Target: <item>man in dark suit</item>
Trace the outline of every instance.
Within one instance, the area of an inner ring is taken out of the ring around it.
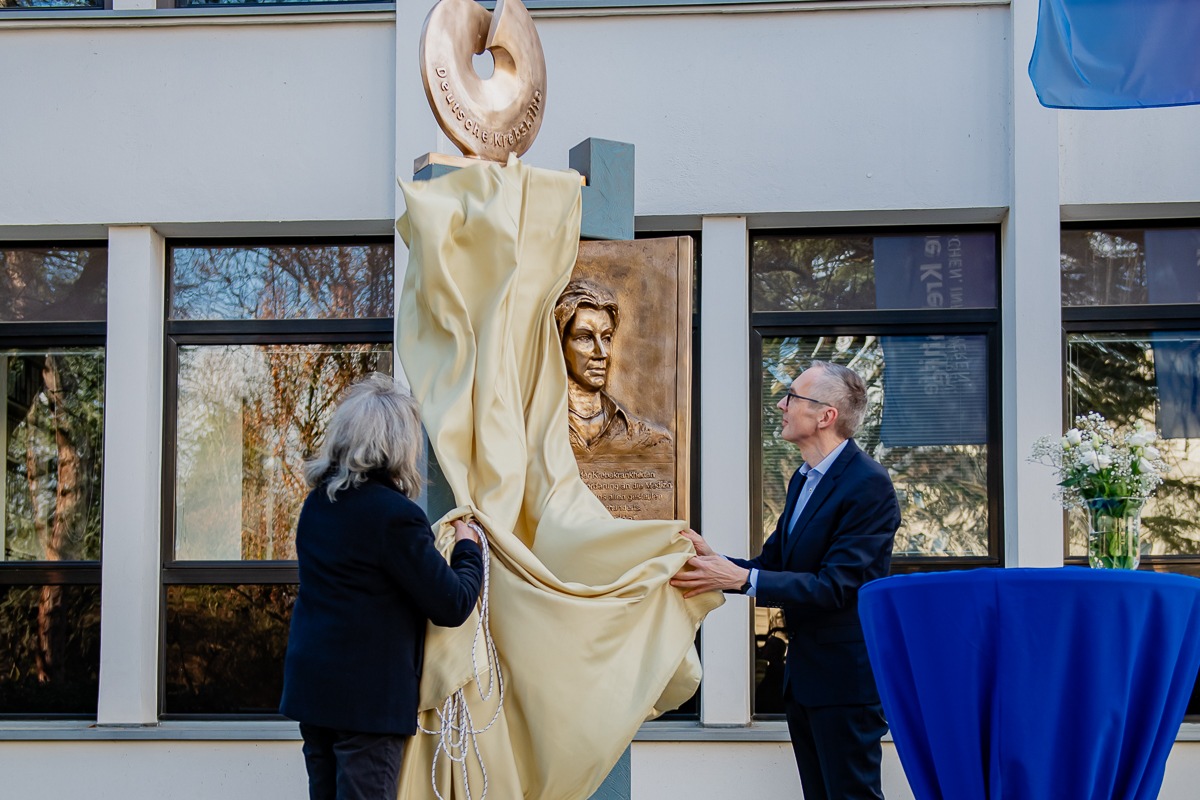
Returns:
[[[710,590],[739,591],[784,611],[789,639],[784,690],[786,715],[805,800],[838,800],[881,799],[881,738],[886,726],[858,615],[858,589],[868,581],[888,574],[894,537],[901,520],[896,495],[887,471],[859,448],[851,438],[864,417],[867,401],[863,380],[849,368],[816,361],[795,380],[780,404],[783,438],[798,447],[805,462],[791,479],[783,514],[759,556],[749,561],[717,555],[696,532],[685,531],[698,553],[672,582],[690,596]]]

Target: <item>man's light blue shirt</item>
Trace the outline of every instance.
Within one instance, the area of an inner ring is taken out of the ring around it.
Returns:
[[[813,494],[817,485],[846,447],[848,440],[844,440],[828,454],[816,467],[811,467],[806,461],[799,469],[800,474],[807,477],[801,488],[792,514],[782,532],[786,538],[795,526],[804,508]],[[751,597],[756,596],[758,574],[759,570],[751,568],[749,580],[751,585],[746,594]]]

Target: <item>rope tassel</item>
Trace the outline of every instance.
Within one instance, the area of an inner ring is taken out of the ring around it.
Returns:
[[[504,702],[504,679],[495,644],[490,631],[489,591],[490,587],[490,551],[487,537],[481,526],[471,520],[468,525],[479,536],[483,565],[483,584],[479,601],[479,613],[472,644],[472,665],[474,682],[481,701],[486,702],[497,696],[496,708],[489,722],[483,728],[476,728],[465,697],[465,688],[461,688],[446,698],[438,714],[441,729],[429,730],[419,726],[422,733],[440,737],[432,761],[431,780],[434,793],[438,800],[446,800],[438,790],[438,763],[443,752],[451,763],[460,765],[466,796],[462,800],[474,800],[469,779],[468,758],[473,756],[483,777],[482,793],[477,800],[485,800],[488,792],[488,774],[479,749],[477,737],[491,729],[498,719]],[[480,669],[479,650],[482,645],[484,667],[482,675]]]

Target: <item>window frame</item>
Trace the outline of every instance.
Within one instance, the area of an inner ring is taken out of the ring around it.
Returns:
[[[167,603],[170,586],[299,585],[299,574],[296,560],[183,560],[175,558],[177,428],[179,392],[179,347],[193,345],[360,344],[386,344],[394,348],[394,299],[392,316],[374,318],[238,320],[171,320],[173,249],[181,248],[335,246],[395,245],[391,236],[324,237],[169,239],[165,248],[166,289],[164,293],[163,378],[163,443],[160,532],[160,569],[158,637],[158,718],[165,721],[228,720],[284,720],[280,714],[167,712],[165,708],[167,684]]]
[[[763,402],[762,369],[765,338],[855,335],[891,336],[984,335],[986,343],[988,384],[987,457],[988,556],[893,556],[889,574],[1004,567],[1003,464],[1001,286],[1001,232],[997,225],[872,226],[799,229],[765,229],[748,231],[748,273],[750,398],[750,552],[753,557],[762,551],[763,511]],[[794,311],[753,311],[753,248],[757,239],[771,237],[798,237],[807,238],[904,235],[911,236],[963,234],[986,233],[994,237],[996,256],[996,305],[991,308],[846,309]],[[750,690],[751,720],[758,722],[782,720],[783,714],[755,711],[757,687],[752,670]],[[751,655],[755,632],[751,623]]]
[[[1062,364],[1067,365],[1068,341],[1071,334],[1080,333],[1150,334],[1158,332],[1193,331],[1200,330],[1200,303],[1184,304],[1140,304],[1069,306],[1064,304],[1060,288]],[[1153,230],[1157,229],[1200,228],[1200,219],[1062,221],[1059,232],[1076,231]],[[1139,569],[1170,572],[1200,577],[1200,555],[1142,555]],[[1067,513],[1063,511],[1063,542],[1064,564],[1070,566],[1087,566],[1087,555],[1069,555]],[[1068,371],[1062,369],[1063,431],[1071,426],[1069,403],[1070,385]],[[1061,287],[1061,261],[1059,267]]]
[[[890,309],[851,309],[796,311],[750,311],[751,469],[751,532],[763,531],[761,466],[763,455],[761,435],[754,434],[763,426],[761,374],[764,337],[870,335],[881,336],[982,335],[986,338],[988,377],[987,468],[989,556],[893,556],[891,574],[1004,566],[1003,507],[1003,448],[1000,281],[1001,239],[999,228],[993,225],[949,226],[894,226],[766,230],[750,231],[750,248],[758,237],[799,236],[806,238],[905,235],[911,236],[980,233],[993,234],[996,243],[997,303],[994,308]],[[762,543],[752,540],[752,553],[760,553]]]
[[[0,350],[25,347],[98,347],[107,355],[107,320],[87,321],[0,321]],[[93,560],[0,562],[0,586],[102,586],[102,557]],[[106,241],[45,242],[44,241],[14,242],[0,243],[0,250],[19,249],[109,249]],[[94,719],[95,713],[35,712],[18,713],[0,712],[0,720],[44,719],[51,720]],[[106,536],[101,526],[101,547]],[[105,396],[104,410],[107,417],[108,400]],[[4,523],[0,510],[0,524]]]
[[[0,350],[19,347],[97,347],[103,350],[106,346],[106,322],[0,322]],[[0,585],[54,585],[101,584],[101,558],[92,560],[0,562]],[[100,538],[103,544],[104,533],[102,529]],[[104,408],[107,413],[107,397]]]

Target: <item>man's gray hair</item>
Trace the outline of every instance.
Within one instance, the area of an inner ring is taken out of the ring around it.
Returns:
[[[418,467],[424,453],[424,441],[418,405],[411,393],[386,374],[374,372],[352,385],[333,414],[326,431],[324,441],[317,456],[304,464],[304,477],[311,490],[323,485],[331,501],[336,501],[336,492],[361,485],[371,471],[384,471],[405,494],[411,497],[418,495],[424,482]]]
[[[813,390],[819,399],[835,407],[838,413],[835,429],[839,435],[845,438],[852,438],[862,423],[865,416],[867,405],[867,395],[865,383],[855,371],[844,366],[824,361],[813,361],[809,368],[818,370],[817,381]]]
[[[567,327],[579,307],[592,308],[606,312],[611,316],[614,332],[619,325],[620,317],[618,304],[613,294],[606,289],[586,279],[578,279],[570,282],[564,289],[557,301],[553,312],[559,336],[560,343],[564,339]]]

